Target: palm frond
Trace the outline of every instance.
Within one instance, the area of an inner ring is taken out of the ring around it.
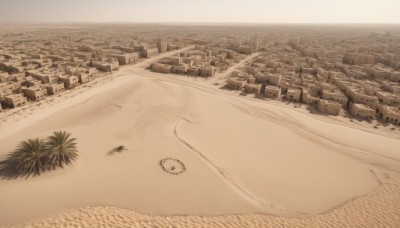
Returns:
[[[58,166],[63,167],[64,164],[69,164],[73,161],[75,161],[78,157],[77,149],[75,141],[76,141],[76,138],[70,138],[71,134],[64,131],[53,132],[53,135],[48,137],[46,143],[47,150],[49,154],[49,158],[50,162],[53,166],[53,167]]]
[[[35,176],[39,175],[47,169],[48,169],[47,164],[46,150],[45,143],[43,139],[35,138],[37,139],[30,139],[26,141],[20,142],[16,150],[10,154],[8,158],[14,162],[15,166],[15,170],[19,175],[28,177],[32,175]]]

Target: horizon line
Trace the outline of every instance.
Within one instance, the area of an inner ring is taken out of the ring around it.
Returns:
[[[166,22],[154,22],[148,21],[150,22],[130,21],[52,21],[54,22],[48,21],[41,21],[43,22],[38,21],[34,22],[24,21],[11,21],[7,22],[0,22],[0,25],[9,25],[18,24],[18,25],[25,24],[32,25],[55,24],[162,24],[173,24],[177,25],[181,24],[186,25],[243,25],[399,25],[400,27],[400,22],[372,22],[374,23],[368,22],[172,22],[174,21]]]

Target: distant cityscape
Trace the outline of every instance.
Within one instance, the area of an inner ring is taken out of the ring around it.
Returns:
[[[355,118],[370,120],[375,119],[396,125],[400,125],[400,45],[400,35],[394,35],[389,32],[364,34],[360,36],[353,36],[349,33],[345,39],[341,33],[336,36],[329,36],[316,32],[296,38],[289,34],[287,38],[271,38],[255,33],[251,38],[240,37],[233,39],[218,39],[202,44],[196,44],[195,48],[172,57],[164,59],[150,67],[156,72],[165,73],[184,74],[192,76],[212,77],[217,73],[223,72],[250,54],[257,53],[258,55],[236,70],[229,74],[225,87],[231,89],[255,94],[259,98],[271,98],[310,105],[322,113],[333,115],[349,113]]]
[[[395,31],[368,32],[362,29],[345,32],[339,29],[299,31],[282,28],[256,27],[240,28],[221,26],[195,26],[191,28],[179,26],[166,26],[122,25],[118,26],[104,25],[74,25],[60,29],[56,26],[18,27],[3,27],[0,31],[0,110],[5,112],[58,94],[102,77],[126,65],[138,63],[143,59],[150,59],[162,53],[178,50],[185,47],[194,47],[176,54],[163,58],[149,66],[150,70],[161,73],[185,75],[196,77],[217,77],[226,76],[226,83],[224,89],[237,90],[246,94],[254,94],[257,98],[274,99],[306,104],[321,113],[333,115],[344,115],[348,113],[354,117],[367,120],[375,120],[400,125],[400,33]]]

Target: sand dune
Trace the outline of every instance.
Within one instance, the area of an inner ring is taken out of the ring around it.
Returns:
[[[375,227],[396,228],[400,222],[399,211],[400,213],[400,183],[389,179],[382,187],[370,194],[358,198],[338,207],[327,213],[311,216],[304,218],[293,218],[277,217],[257,214],[245,215],[232,215],[205,217],[206,216],[151,216],[120,208],[99,206],[95,207],[88,207],[71,210],[60,215],[44,219],[36,219],[30,222],[17,224],[9,227],[73,227],[103,227],[107,226],[122,227],[239,227],[291,227],[295,228],[304,227]]]
[[[350,215],[349,207],[361,216],[354,224],[369,224],[386,219],[392,224],[400,208],[392,203],[398,201],[398,174],[387,170],[396,168],[400,155],[396,153],[396,148],[400,148],[400,140],[370,133],[310,117],[291,109],[230,96],[222,93],[217,96],[207,88],[197,89],[204,85],[190,86],[177,80],[168,82],[156,77],[146,77],[126,75],[35,114],[12,125],[6,125],[0,129],[0,160],[22,140],[33,137],[45,136],[53,131],[61,129],[69,131],[78,139],[78,148],[81,156],[78,162],[72,166],[28,180],[0,180],[0,222],[4,224],[61,213],[67,209],[83,207],[52,218],[33,222],[32,226],[81,225],[123,224],[145,226],[189,225],[197,221],[199,226],[224,226],[262,225],[283,223],[288,225],[326,224],[341,225],[341,218]],[[178,158],[188,170],[184,173],[176,176],[164,172],[159,165],[160,160],[167,157]],[[149,216],[182,214],[203,216],[233,214],[249,214],[262,213],[281,216],[308,217],[295,219],[288,219],[261,215],[209,217],[183,216],[167,217]],[[124,145],[129,149],[120,154],[108,155],[110,151],[118,145]],[[308,216],[329,211],[345,202],[372,192],[327,214]],[[107,205],[139,211],[147,216],[132,211],[106,207],[87,207],[85,206]],[[392,207],[392,214],[385,216],[382,208]],[[382,210],[374,217],[367,216],[377,208]],[[383,146],[375,145],[374,140],[378,137]]]
[[[294,133],[297,129],[268,117],[272,115],[276,118],[283,115],[276,113],[270,113],[266,115],[254,116],[248,113],[249,109],[236,105],[230,101],[210,96],[201,92],[196,92],[197,104],[201,109],[193,121],[183,121],[178,129],[183,139],[203,154],[217,166],[233,176],[237,185],[241,186],[262,205],[297,214],[317,213],[329,209],[332,205],[345,201],[355,196],[364,194],[375,188],[377,183],[369,168],[359,162],[337,153],[322,142],[320,145],[301,136],[307,133],[301,132]],[[321,140],[317,137],[313,137],[316,141]],[[336,132],[342,135],[346,132]],[[312,125],[314,121],[306,124]]]

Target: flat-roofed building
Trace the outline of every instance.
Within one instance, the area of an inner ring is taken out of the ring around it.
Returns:
[[[340,112],[342,108],[342,105],[337,102],[333,101],[331,101],[320,99],[317,107],[320,112],[333,115],[339,115]]]
[[[288,88],[287,93],[285,97],[286,100],[297,102],[300,102],[301,92],[301,90],[296,88]]]
[[[190,67],[187,71],[187,73],[188,75],[197,76],[200,74],[200,68],[196,66],[194,66]]]
[[[366,119],[373,119],[375,115],[375,111],[371,108],[368,106],[364,104],[359,104],[351,102],[350,101],[349,107],[349,111],[351,115],[361,118]]]
[[[31,76],[27,76],[24,81],[21,81],[21,85],[28,87],[30,87],[42,85],[42,81],[36,79]]]
[[[215,67],[211,66],[207,66],[209,67],[201,67],[200,70],[200,76],[205,77],[209,77],[214,76],[216,69],[215,71]]]
[[[274,86],[279,86],[281,82],[282,78],[282,75],[280,74],[265,73],[257,73],[259,72],[255,73],[256,82],[261,83],[265,83]]]
[[[276,99],[280,99],[281,95],[281,89],[278,87],[277,86],[273,86],[269,85],[270,86],[266,86],[265,89],[264,93],[266,97]]]
[[[256,75],[255,73],[255,78],[257,83],[266,83],[268,82],[270,77],[268,76],[270,75],[258,73]]]
[[[104,72],[110,72],[118,69],[119,67],[119,63],[117,59],[115,58],[107,58],[109,59],[98,61],[100,60],[93,60],[91,61],[91,65],[97,69]]]
[[[368,75],[375,79],[384,79],[389,77],[390,72],[389,68],[387,68],[380,64],[377,64],[377,65],[369,67],[365,67],[365,69]]]
[[[11,94],[4,97],[3,101],[5,105],[11,108],[19,107],[25,105],[27,102],[27,98],[22,94]]]
[[[138,61],[140,56],[139,53],[124,53],[126,54],[113,55],[113,57],[117,59],[120,65],[125,65],[134,63]]]
[[[181,64],[179,65],[172,65],[171,68],[171,72],[177,74],[185,74],[189,68],[190,67],[186,64]]]
[[[388,92],[380,91],[376,91],[375,94],[378,98],[379,102],[385,105],[394,106],[400,105],[400,98],[399,96]]]
[[[376,63],[376,58],[374,55],[361,53],[348,53],[350,52],[346,53],[345,54],[343,58],[343,62],[347,64],[353,65],[372,64],[372,65]]]
[[[194,65],[194,61],[192,59],[184,58],[183,61],[183,63],[188,65],[189,67],[189,68],[193,66]]]
[[[393,107],[382,105],[377,105],[376,110],[377,115],[379,118],[380,119],[386,121],[386,122],[390,122],[394,124],[400,125],[400,109],[397,107]]]
[[[171,65],[164,64],[160,63],[156,63],[152,65],[152,69],[156,72],[163,73],[170,73],[171,71],[171,67],[172,69]]]
[[[242,80],[230,78],[227,81],[226,88],[237,90],[242,90],[246,84],[246,81],[244,80]]]
[[[346,94],[353,103],[359,103],[369,105],[369,106],[372,105],[378,104],[378,97],[377,97],[374,95],[368,95],[366,94],[364,89],[355,87],[351,87],[351,88],[346,89]]]
[[[158,51],[159,53],[163,53],[167,51],[168,49],[168,43],[166,42],[162,39],[158,39],[157,41],[157,45]]]
[[[64,75],[60,77],[60,79],[64,84],[65,89],[69,89],[74,87],[78,85],[79,85],[79,80],[78,76]]]
[[[45,85],[44,87],[46,88],[48,96],[49,95],[54,95],[60,92],[65,90],[65,88],[64,83],[60,82],[62,83],[50,83]]]
[[[282,75],[278,74],[271,74],[269,77],[268,83],[274,86],[279,86],[282,78]]]
[[[341,91],[337,90],[333,90],[323,89],[321,93],[321,98],[325,100],[327,100],[334,101],[339,103],[344,107],[347,105],[348,99]]]
[[[17,93],[21,92],[21,84],[15,82],[9,81],[5,82],[0,83],[0,96],[5,96],[10,94]]]
[[[89,74],[87,73],[80,73],[79,75],[78,73],[79,83],[83,84],[89,82]]]
[[[259,94],[261,89],[261,85],[259,84],[246,84],[244,87],[244,91],[247,93],[255,93],[253,94],[257,95]]]
[[[46,96],[47,96],[47,90],[45,87],[41,86],[32,86],[34,87],[24,88],[22,90],[24,94],[27,98],[29,100],[34,101],[42,99]]]
[[[318,94],[307,88],[302,88],[302,102],[305,104],[314,105],[318,105],[318,103],[320,99],[318,96]]]
[[[33,78],[38,80],[42,82],[41,83],[45,84],[48,83],[52,83],[57,82],[60,74],[56,72],[50,71],[45,72],[41,72],[36,70],[29,70],[31,71],[27,71],[26,76],[32,76]]]
[[[171,61],[171,64],[174,65],[181,65],[183,63],[183,59],[181,57],[177,56],[175,57],[173,57]],[[192,61],[194,60],[187,59],[186,60]]]
[[[146,58],[150,58],[155,56],[158,55],[158,49],[156,48],[148,48],[150,49],[146,49],[143,51],[145,59]]]

